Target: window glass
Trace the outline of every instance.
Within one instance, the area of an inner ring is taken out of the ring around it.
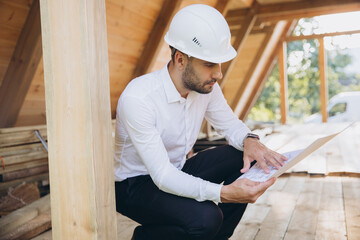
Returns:
[[[339,114],[344,113],[346,110],[347,104],[345,103],[338,103],[332,107],[329,112],[329,116],[331,117],[336,115]]]

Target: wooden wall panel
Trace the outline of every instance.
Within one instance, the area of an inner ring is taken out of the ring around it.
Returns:
[[[163,0],[155,0],[151,1],[143,0],[132,1],[122,0],[107,0],[106,5],[109,58],[111,105],[112,117],[115,117],[115,113],[118,99],[121,93],[131,79],[138,60],[162,5]],[[44,87],[43,83],[44,79],[42,63],[40,63],[38,69],[19,115],[16,126],[39,124],[45,124],[45,106]]]
[[[10,61],[14,51],[16,44],[21,32],[23,26],[25,22],[33,0],[18,0],[14,1],[10,0],[0,0],[0,84],[1,84]]]
[[[227,99],[228,103],[231,103],[236,94],[237,90],[251,66],[251,64],[256,55],[257,52],[266,34],[252,34],[254,35],[249,35],[245,43],[243,50],[238,55],[235,60],[236,61],[231,73],[230,74],[226,84],[223,89],[225,98]]]
[[[111,102],[112,117],[115,117],[116,106],[119,96],[133,76],[132,75],[143,49],[161,8],[164,0],[155,0],[151,1],[145,0],[130,1],[126,0],[107,0],[106,5],[108,37],[109,58],[110,80]]]
[[[20,110],[19,115],[15,124],[15,126],[25,126],[42,124],[46,124],[46,119],[45,96],[44,76],[43,65],[43,60],[41,59],[36,71],[35,75],[27,94],[21,109]]]

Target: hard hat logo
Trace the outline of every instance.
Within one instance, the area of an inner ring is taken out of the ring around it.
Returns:
[[[169,45],[190,56],[210,62],[217,63],[222,63],[233,59],[237,54],[235,50],[231,45],[231,36],[229,27],[224,17],[216,9],[206,5],[200,4],[194,4],[181,9],[174,17],[171,22],[168,32],[165,36],[165,40]]]
[[[195,37],[191,40],[200,47],[201,47],[201,45],[199,41],[198,41],[196,37]]]

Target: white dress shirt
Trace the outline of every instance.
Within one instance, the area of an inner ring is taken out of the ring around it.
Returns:
[[[131,81],[123,92],[118,102],[116,122],[115,145],[115,181],[121,181],[131,177],[150,174],[152,179],[159,189],[169,193],[195,199],[199,201],[210,200],[220,202],[220,193],[222,185],[209,182],[180,171],[186,160],[186,155],[192,148],[197,139],[204,116],[219,134],[224,136],[233,147],[242,150],[243,139],[250,131],[241,120],[236,117],[227,103],[218,84],[214,85],[212,92],[208,94],[200,94],[193,91],[189,93],[186,99],[182,97],[176,89],[170,77],[167,66],[161,70],[142,76]]]

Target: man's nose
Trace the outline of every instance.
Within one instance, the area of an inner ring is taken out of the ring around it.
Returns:
[[[216,80],[222,79],[223,76],[221,68],[221,64],[218,64],[216,68],[215,69],[214,73],[213,74],[213,78],[218,79]]]

